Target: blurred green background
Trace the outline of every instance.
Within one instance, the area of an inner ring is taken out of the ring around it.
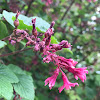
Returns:
[[[52,75],[53,72],[55,68],[54,64],[52,63],[47,64],[42,62],[42,58],[39,52],[34,52],[31,50],[26,51],[12,55],[3,57],[0,58],[0,62],[6,64],[6,65],[10,64],[14,64],[19,66],[20,67],[24,70],[31,72],[34,81],[35,91],[35,100],[100,100],[100,1],[96,0],[96,2],[90,1],[92,2],[88,2],[88,0],[53,0],[53,3],[47,6],[46,6],[45,2],[43,2],[40,0],[0,0],[0,13],[2,14],[3,10],[9,11],[14,13],[18,10],[24,15],[29,16],[27,17],[37,16],[50,23],[55,20],[54,31],[54,36],[59,42],[62,40],[68,40],[70,44],[71,42],[72,48],[72,52],[68,49],[64,49],[56,53],[59,55],[63,56],[67,58],[72,58],[77,61],[78,61],[77,67],[81,67],[84,66],[88,67],[89,74],[87,75],[87,79],[83,84],[79,79],[77,82],[79,83],[79,87],[72,88],[71,90],[65,90],[60,93],[58,91],[58,87],[59,87],[63,84],[62,82],[61,75],[58,76],[57,81],[54,87],[50,90],[48,86],[44,86],[44,83],[45,79]],[[4,26],[2,26],[1,21],[0,24],[0,39],[10,35],[13,31],[13,27],[8,23],[4,20],[3,19]],[[0,54],[5,54],[11,52],[13,52],[19,50],[24,47],[22,43],[18,43],[14,46],[7,44],[4,48],[0,49]],[[68,77],[68,78],[71,82],[75,82],[76,81],[73,76],[72,74],[68,73],[66,73]],[[3,31],[1,27],[7,27]]]

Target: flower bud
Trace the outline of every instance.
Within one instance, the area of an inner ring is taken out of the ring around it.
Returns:
[[[63,48],[58,44],[52,44],[51,49],[54,49],[55,51],[60,50]]]
[[[33,31],[32,29],[32,33],[36,38],[37,36],[37,30],[35,28]]]
[[[40,49],[40,48],[39,44],[36,44],[34,48],[34,51],[39,51]]]
[[[30,45],[32,43],[29,41],[26,43],[26,47]]]
[[[50,44],[51,38],[50,40],[51,36],[50,36],[46,39],[45,44],[46,46]]]
[[[71,46],[70,42],[69,44],[68,41],[63,40],[58,44],[62,46],[62,48],[70,48]]]
[[[14,26],[17,28],[19,24],[19,22],[17,18],[14,22]]]
[[[53,20],[50,26],[51,29],[54,25],[55,23]]]
[[[33,26],[32,33],[35,37],[36,39],[37,35],[37,31],[35,25],[36,21],[36,17],[35,19],[32,19],[32,24]]]
[[[42,41],[40,43],[40,52],[43,52],[43,50],[45,47],[45,43],[46,42]]]
[[[21,12],[17,11],[16,17],[16,21],[15,19],[14,24],[15,28],[17,28],[19,24],[18,17],[20,13]]]
[[[16,42],[15,40],[11,40],[10,42],[13,46]]]

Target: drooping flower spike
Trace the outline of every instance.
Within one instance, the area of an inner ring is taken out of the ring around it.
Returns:
[[[59,87],[58,89],[60,93],[61,93],[61,92],[64,88],[68,90],[69,89],[71,89],[71,87],[75,87],[75,85],[80,85],[77,83],[73,83],[69,82],[69,81],[65,73],[64,74],[64,70],[68,70],[67,71],[72,73],[73,74],[75,79],[77,80],[79,77],[83,83],[85,79],[86,81],[86,74],[88,74],[88,70],[87,69],[86,71],[87,67],[79,68],[75,68],[75,67],[78,62],[73,60],[74,59],[67,59],[63,57],[56,54],[56,51],[61,50],[64,48],[71,48],[71,44],[66,41],[67,40],[63,40],[58,44],[51,44],[51,37],[54,33],[53,31],[53,27],[55,23],[54,20],[51,24],[49,28],[44,34],[44,38],[42,40],[37,36],[39,36],[35,26],[36,22],[36,18],[34,19],[32,19],[32,25],[33,27],[31,36],[30,34],[29,34],[24,30],[17,29],[17,28],[15,25],[16,29],[14,31],[14,35],[13,35],[9,38],[9,42],[13,45],[17,43],[15,42],[20,42],[21,40],[26,39],[27,41],[26,46],[34,46],[34,51],[40,51],[42,54],[44,64],[45,63],[53,62],[56,67],[55,71],[54,71],[53,75],[45,80],[45,85],[47,85],[48,84],[50,89],[52,89],[52,88],[55,84],[57,78],[60,72],[62,74],[63,86]],[[16,18],[18,20],[19,13],[17,13]],[[14,23],[16,21],[15,19]]]
[[[75,85],[79,86],[79,84],[77,83],[73,83],[69,82],[69,81],[67,77],[63,71],[62,74],[63,84],[64,85],[58,88],[60,94],[61,92],[64,88],[67,90],[71,89],[71,87],[75,87]]]

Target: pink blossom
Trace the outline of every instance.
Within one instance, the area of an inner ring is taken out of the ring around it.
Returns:
[[[79,62],[72,60],[74,59],[69,59],[67,60],[71,62],[73,66],[77,66],[75,65]]]
[[[48,56],[47,56],[43,58],[43,62],[44,62],[48,63],[52,61],[51,57],[50,56],[49,54]]]
[[[11,42],[9,42],[13,45],[17,43],[16,42],[15,40],[11,40]]]
[[[64,48],[68,48],[71,47],[70,43],[68,43],[68,41],[63,40],[58,44],[60,45]]]
[[[62,62],[60,63],[62,65],[64,64],[64,66],[67,66],[67,67],[73,67],[76,66],[77,63],[79,62],[75,61],[73,59],[66,59],[66,58],[60,56],[58,56],[58,58]],[[63,63],[62,63],[63,62]]]
[[[74,73],[73,73],[76,80],[78,79],[78,76],[80,78],[83,83],[85,79],[86,81],[86,74],[88,74],[88,70],[85,70],[88,68],[86,67],[82,68],[72,68],[74,69]]]
[[[78,79],[78,76],[82,81],[83,83],[85,79],[86,81],[86,74],[88,74],[88,70],[87,69],[86,71],[87,67],[81,68],[77,68],[73,67],[77,65],[75,64],[79,63],[77,62],[72,59],[67,59],[63,57],[59,56],[58,55],[58,59],[62,62],[59,62],[60,67],[63,68],[67,69],[68,71],[74,74],[75,79]]]
[[[71,47],[70,43],[67,43],[69,42],[64,40],[62,41],[58,44],[52,44],[50,47],[50,49],[54,52],[55,52],[62,49],[63,48],[67,48]]]
[[[55,21],[52,21],[51,25],[50,26],[51,29],[55,24]]]
[[[57,50],[61,50],[63,48],[58,44],[53,44],[49,47],[54,51],[52,52],[56,52]]]
[[[35,51],[39,51],[40,49],[40,48],[39,44],[36,44],[34,48]]]
[[[67,90],[71,89],[71,87],[75,87],[75,85],[79,86],[79,84],[77,83],[73,83],[69,82],[69,81],[67,77],[63,71],[62,74],[63,84],[64,85],[58,88],[60,94],[61,92],[64,88]]]
[[[57,67],[52,76],[46,79],[45,82],[45,87],[49,82],[49,88],[52,89],[52,88],[55,84],[57,77],[59,74],[59,68]]]
[[[52,28],[49,28],[45,33],[45,38],[46,38],[50,36],[54,33]]]
[[[32,24],[35,24],[36,22],[36,18],[33,19],[32,17]]]
[[[47,46],[49,46],[51,41],[51,36],[50,36],[46,39],[45,44]]]
[[[87,69],[86,71],[87,67],[80,68],[76,68],[66,67],[66,68],[69,72],[73,73],[74,76],[77,81],[79,76],[79,78],[80,78],[83,83],[85,79],[86,81],[86,74],[88,74],[88,70]]]

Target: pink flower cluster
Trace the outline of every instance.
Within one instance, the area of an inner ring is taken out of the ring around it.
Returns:
[[[46,6],[48,6],[53,3],[53,0],[42,0],[42,2],[45,2]]]
[[[59,88],[58,89],[60,93],[64,88],[68,90],[69,89],[71,89],[71,87],[75,87],[75,85],[80,85],[77,83],[73,83],[69,82],[67,77],[63,71],[61,70],[69,70],[67,71],[73,73],[74,76],[77,81],[79,76],[79,78],[80,78],[83,83],[85,79],[86,81],[86,74],[88,74],[87,67],[79,68],[75,68],[75,65],[78,63],[72,59],[67,59],[63,57],[57,55],[53,53],[48,52],[47,56],[43,59],[44,62],[49,63],[51,61],[57,66],[56,70],[55,70],[53,75],[45,80],[45,84],[46,86],[49,82],[49,88],[51,89],[54,85],[56,80],[59,73],[60,71],[62,74],[63,84],[64,82],[63,86],[62,86]]]
[[[15,30],[13,32],[14,34],[9,38],[9,42],[13,45],[17,42],[19,42],[24,39],[28,40],[27,41],[26,46],[32,46],[34,47],[34,51],[40,51],[42,54],[44,64],[45,63],[53,62],[56,67],[55,71],[54,71],[53,75],[45,80],[45,85],[49,84],[49,88],[52,89],[52,88],[55,84],[57,77],[59,74],[60,73],[62,74],[63,86],[59,87],[58,89],[60,93],[61,93],[61,92],[64,88],[68,90],[69,89],[71,89],[71,87],[75,87],[75,85],[80,85],[77,83],[73,83],[69,82],[68,78],[67,77],[63,71],[66,70],[69,72],[70,72],[75,76],[73,77],[77,80],[79,77],[83,83],[85,79],[86,81],[86,74],[88,74],[87,67],[79,68],[75,68],[75,67],[78,62],[77,62],[70,58],[71,59],[67,59],[61,56],[57,55],[56,56],[56,51],[61,50],[63,48],[70,48],[71,46],[71,44],[67,42],[69,41],[63,40],[58,44],[51,44],[51,36],[54,34],[52,26],[53,27],[55,23],[54,21],[53,21],[50,26],[50,27],[44,34],[44,38],[41,40],[42,39],[38,38],[39,34],[36,29],[35,27],[36,19],[37,18],[33,19],[32,18],[32,23],[33,27],[32,31],[32,35],[30,35],[24,30],[17,29],[16,23],[16,19],[14,22],[15,26]],[[17,13],[16,18],[17,19],[18,19],[19,13]]]

